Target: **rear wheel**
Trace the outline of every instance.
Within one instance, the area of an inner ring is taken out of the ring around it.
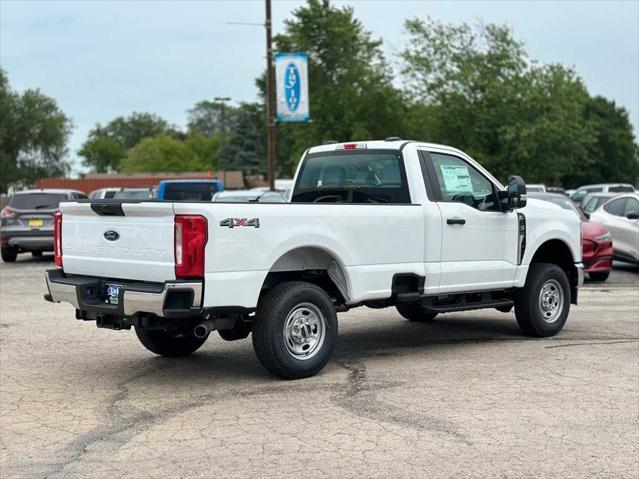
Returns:
[[[609,270],[604,272],[595,272],[589,273],[589,278],[594,281],[600,281],[602,282],[607,280],[610,274]]]
[[[136,325],[135,330],[136,334],[141,343],[150,351],[156,354],[167,357],[178,357],[190,355],[202,346],[206,340],[208,336],[200,339],[195,337],[192,330],[179,331],[157,330],[150,330]]]
[[[421,305],[417,303],[409,303],[405,304],[400,304],[396,306],[396,308],[400,315],[406,319],[412,322],[429,322],[434,320],[438,313],[434,313],[425,311]]]
[[[535,263],[530,266],[524,288],[518,291],[515,298],[515,311],[517,321],[522,331],[529,336],[540,337],[554,336],[562,329],[567,319],[571,302],[571,293],[568,278],[563,269],[556,265],[547,263]]]
[[[313,284],[304,282],[295,281],[280,284],[265,294],[259,302],[252,334],[253,345],[257,358],[268,371],[283,378],[294,379],[309,377],[320,371],[330,359],[336,342],[338,325],[336,311],[330,298],[325,291]]]
[[[3,262],[7,263],[11,263],[16,261],[17,255],[17,248],[8,246],[2,246],[0,250],[1,255]]]

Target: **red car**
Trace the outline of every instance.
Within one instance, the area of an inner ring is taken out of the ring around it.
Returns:
[[[573,211],[581,218],[583,226],[582,249],[582,262],[584,265],[584,272],[589,274],[590,279],[597,281],[605,281],[608,277],[612,268],[613,247],[612,238],[607,228],[601,224],[590,222],[572,200],[565,196],[560,194],[538,193],[530,193],[529,197],[551,202],[565,209]]]
[[[612,268],[613,245],[611,236],[607,228],[600,224],[589,221],[585,221],[583,225],[582,252],[582,261],[584,265],[584,271],[589,274],[590,279],[598,281],[605,281],[608,277]]]

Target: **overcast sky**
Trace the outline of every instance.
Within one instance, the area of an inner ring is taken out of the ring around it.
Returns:
[[[0,0],[0,63],[7,72],[11,86],[19,91],[34,86],[55,98],[65,113],[72,117],[75,127],[70,146],[73,158],[92,126],[135,111],[151,111],[180,126],[186,123],[186,110],[199,100],[228,95],[235,101],[256,100],[255,78],[264,68],[265,32],[261,27],[231,25],[227,22],[264,22],[264,2],[260,0],[234,1],[34,1]],[[523,40],[531,57],[543,63],[558,62],[574,67],[584,79],[590,92],[608,97],[629,109],[636,133],[639,126],[639,1],[385,1],[334,2],[353,5],[356,15],[374,35],[383,38],[386,52],[391,59],[401,49],[404,39],[402,24],[406,18],[431,16],[446,22],[495,22],[511,25],[518,39]],[[275,33],[282,31],[284,20],[303,2],[274,0],[273,7]]]

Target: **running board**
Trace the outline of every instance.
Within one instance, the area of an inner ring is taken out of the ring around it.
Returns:
[[[508,310],[514,306],[513,300],[507,299],[502,299],[500,300],[490,300],[474,302],[469,302],[463,301],[458,303],[442,305],[434,305],[431,303],[423,304],[424,310],[428,312],[439,313],[463,311],[494,308],[497,309],[508,309]]]

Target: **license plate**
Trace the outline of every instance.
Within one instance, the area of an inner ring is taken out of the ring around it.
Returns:
[[[119,303],[119,296],[121,285],[111,284],[107,284],[106,289],[104,302],[105,304],[118,305]]]
[[[29,226],[33,228],[38,228],[43,226],[44,224],[44,220],[42,219],[30,219],[28,222]]]

